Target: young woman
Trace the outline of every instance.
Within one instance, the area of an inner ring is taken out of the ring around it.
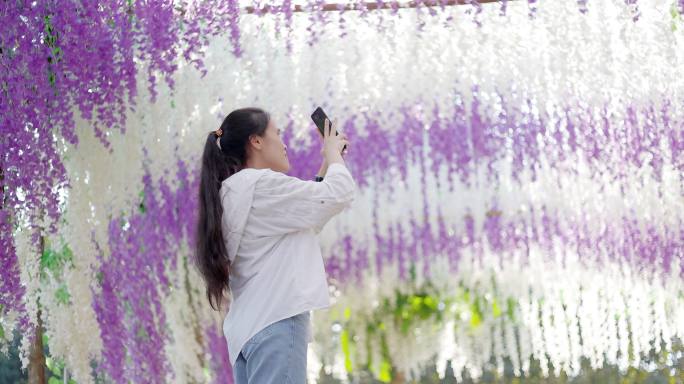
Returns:
[[[332,217],[350,205],[355,196],[356,186],[340,152],[349,143],[345,135],[331,133],[330,123],[326,120],[321,153],[324,159],[315,181],[305,181],[285,174],[289,169],[286,147],[280,137],[280,131],[266,112],[256,107],[234,110],[225,119],[219,129],[209,134],[203,151],[199,197],[199,217],[197,235],[197,266],[206,284],[207,297],[212,308],[220,307],[226,297],[224,293],[230,293],[230,307],[223,325],[236,384],[280,384],[287,383],[304,384],[306,380],[307,344],[311,339],[309,311],[329,306],[328,288],[317,234]]]

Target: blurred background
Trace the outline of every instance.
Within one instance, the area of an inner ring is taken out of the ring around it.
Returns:
[[[224,314],[210,310],[193,259],[199,158],[206,137],[232,109],[255,105],[270,112],[288,147],[292,175],[311,180],[320,165],[320,138],[309,116],[320,105],[351,140],[346,161],[360,189],[353,206],[332,220],[319,234],[334,305],[313,315],[315,341],[309,345],[309,383],[684,383],[684,0],[343,1],[308,0],[38,1],[2,2],[0,12],[0,383],[233,383],[221,325]]]

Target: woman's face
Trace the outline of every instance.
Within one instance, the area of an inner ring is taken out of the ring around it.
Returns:
[[[281,132],[276,126],[271,118],[263,135],[254,137],[257,141],[252,141],[253,147],[252,155],[254,159],[260,166],[267,167],[275,171],[281,172],[285,173],[289,171],[290,166],[285,146],[280,136]]]

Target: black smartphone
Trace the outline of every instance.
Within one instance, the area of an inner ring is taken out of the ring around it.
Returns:
[[[324,136],[324,127],[325,127],[324,123],[327,118],[330,123],[329,123],[332,128],[332,122],[327,116],[321,107],[319,105],[314,111],[311,116],[311,120],[312,119],[319,130],[322,136]],[[339,134],[335,129],[335,135]],[[347,148],[345,144],[343,151]]]

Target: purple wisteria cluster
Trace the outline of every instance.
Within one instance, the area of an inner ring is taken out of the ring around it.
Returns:
[[[15,249],[11,235],[13,230],[8,211],[4,209],[0,209],[0,233],[9,234],[6,236],[0,236],[0,252],[4,252],[0,255],[0,314],[12,311],[20,314],[19,328],[24,332],[28,333],[30,327],[24,304],[22,301],[25,289],[21,284],[19,267]]]
[[[396,113],[402,117],[398,129],[382,130],[381,115],[348,116],[341,129],[347,135],[355,150],[350,152],[349,165],[360,187],[366,187],[372,179],[374,187],[393,189],[391,170],[397,170],[401,179],[406,179],[408,166],[418,165],[437,180],[441,168],[445,168],[450,192],[460,182],[469,187],[473,185],[478,167],[485,166],[487,183],[494,183],[501,176],[494,165],[501,161],[510,161],[513,179],[519,180],[523,172],[530,173],[532,182],[536,180],[543,164],[555,169],[572,174],[580,173],[579,160],[585,161],[594,177],[608,176],[613,183],[623,184],[630,183],[631,169],[645,167],[651,170],[653,182],[660,183],[665,162],[679,173],[680,183],[684,185],[684,120],[675,118],[670,101],[638,109],[627,105],[619,114],[609,111],[608,105],[601,107],[574,105],[559,106],[550,113],[539,113],[532,98],[524,105],[509,104],[500,94],[494,103],[484,103],[476,94],[468,107],[458,100],[450,116],[442,116],[438,107],[432,107],[430,116],[424,120],[417,111],[426,107],[422,105],[404,106]],[[291,122],[283,138],[293,153],[290,159],[293,174],[302,177],[312,174],[320,163],[320,155],[316,146],[305,145],[304,139],[298,140],[291,134]],[[493,119],[486,116],[487,107],[503,111]],[[310,142],[321,141],[312,128]],[[429,148],[429,157],[423,156],[423,147]]]
[[[364,241],[344,237],[334,246],[335,252],[327,262],[328,272],[342,283],[361,276],[372,264],[379,273],[390,264],[397,266],[399,277],[404,278],[410,265],[421,267],[428,276],[431,262],[438,256],[446,256],[455,269],[465,247],[480,255],[485,246],[500,255],[537,246],[545,249],[555,242],[587,262],[601,257],[612,259],[652,271],[670,272],[673,260],[684,261],[684,222],[670,228],[662,223],[637,221],[638,212],[623,212],[622,218],[594,217],[581,210],[571,217],[563,216],[552,207],[532,205],[528,213],[502,212],[496,200],[486,207],[487,217],[481,228],[475,228],[473,217],[467,213],[461,223],[450,221],[453,228],[448,228],[440,207],[428,201],[428,176],[437,182],[438,188],[448,189],[485,187],[495,189],[502,178],[510,177],[519,184],[537,180],[546,165],[561,175],[576,175],[582,172],[579,163],[586,163],[595,182],[617,184],[623,190],[634,183],[634,169],[649,169],[648,176],[636,182],[658,185],[659,194],[684,194],[684,121],[676,118],[669,101],[642,108],[625,107],[623,111],[609,113],[607,107],[592,109],[578,105],[560,106],[549,113],[540,114],[531,99],[523,106],[507,105],[503,97],[497,96],[501,111],[494,120],[488,117],[487,108],[476,93],[470,106],[457,105],[451,116],[443,116],[435,106],[426,122],[418,112],[423,106],[406,106],[399,111],[403,119],[399,127],[390,131],[381,129],[380,120],[366,114],[360,127],[359,116],[350,116],[341,129],[349,138],[353,149],[346,160],[360,188],[370,187],[392,193],[396,188],[396,176],[405,181],[409,167],[417,168],[420,174],[422,211],[403,222],[391,223],[387,231],[380,232],[377,198],[373,203],[373,235]],[[307,145],[295,139],[289,128],[283,139],[289,147],[293,174],[304,178],[313,173],[320,162],[317,145]],[[663,190],[662,176],[666,165],[678,176],[678,190]],[[497,164],[510,163],[511,175],[502,174]],[[448,186],[440,186],[440,175],[446,170]],[[486,168],[486,180],[479,180],[478,168]],[[438,218],[436,228],[425,218],[429,215]],[[321,141],[312,128],[312,142]],[[600,223],[602,230],[598,231],[589,223]]]
[[[222,332],[220,332],[214,324],[207,327],[205,333],[207,338],[208,350],[211,356],[211,360],[210,364],[212,372],[214,372],[214,376],[212,382],[214,384],[233,384],[233,379],[232,368],[229,362],[229,355],[226,340]]]
[[[135,107],[136,74],[140,67],[138,62],[146,64],[152,100],[156,95],[157,77],[163,77],[169,86],[173,86],[172,76],[177,67],[179,53],[201,71],[206,71],[202,64],[203,52],[211,36],[229,32],[235,55],[240,53],[237,1],[171,2],[110,1],[88,2],[67,0],[63,1],[9,1],[0,3],[0,119],[0,182],[2,186],[2,206],[0,210],[0,261],[3,265],[0,283],[2,314],[11,309],[21,312],[20,299],[23,295],[18,279],[16,254],[12,238],[13,217],[20,213],[28,216],[29,231],[35,233],[33,238],[36,245],[41,231],[55,232],[59,213],[59,192],[70,184],[60,154],[62,141],[78,146],[78,138],[75,128],[75,113],[91,122],[92,129],[105,147],[109,147],[108,134],[113,130],[125,131],[126,106]],[[37,223],[48,217],[47,228],[38,228]]]
[[[162,178],[154,185],[150,173],[145,174],[143,196],[136,212],[112,219],[109,224],[109,246],[111,253],[107,258],[100,254],[100,266],[97,272],[98,289],[94,289],[94,308],[100,328],[103,345],[103,360],[98,369],[116,383],[136,382],[145,383],[154,383],[167,374],[170,368],[163,352],[165,345],[169,340],[162,303],[163,295],[169,294],[171,288],[186,289],[182,287],[173,287],[166,271],[176,271],[176,258],[183,240],[194,244],[194,230],[193,225],[197,208],[196,179],[191,177],[185,164],[179,161],[176,177],[179,187],[174,189]]]
[[[587,216],[581,219],[569,218],[556,213],[552,214],[545,207],[537,212],[503,218],[502,212],[493,207],[487,211],[487,217],[479,231],[475,228],[473,216],[465,215],[461,223],[448,223],[439,211],[436,227],[429,222],[421,222],[412,216],[408,225],[397,222],[390,225],[386,234],[380,234],[376,231],[371,240],[375,245],[372,251],[368,242],[346,236],[333,245],[331,255],[326,261],[327,275],[339,284],[359,284],[372,265],[377,275],[388,268],[396,268],[396,275],[401,279],[407,279],[409,270],[413,267],[429,278],[434,262],[441,257],[447,260],[452,272],[457,273],[459,263],[466,251],[483,261],[485,247],[495,253],[503,266],[514,254],[522,256],[522,263],[529,261],[530,250],[534,248],[542,250],[547,258],[553,259],[560,252],[563,264],[571,254],[591,266],[595,262],[611,261],[634,266],[648,275],[673,272],[684,277],[684,267],[679,263],[679,271],[671,271],[675,259],[684,260],[684,220],[673,227],[666,227],[657,222],[644,222],[635,216],[625,216],[620,220],[605,220],[601,222],[601,230],[595,230],[596,220]],[[449,230],[448,225],[454,225],[454,230]]]

